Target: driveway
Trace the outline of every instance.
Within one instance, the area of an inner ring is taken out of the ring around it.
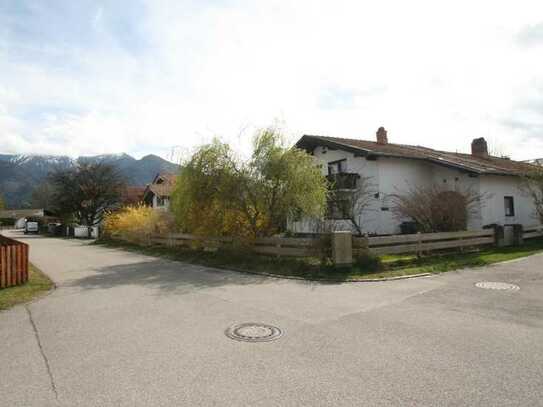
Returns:
[[[55,281],[58,290],[35,302],[0,313],[0,405],[11,406],[452,406],[541,406],[543,398],[543,272],[540,255],[513,262],[475,270],[448,273],[434,277],[376,283],[327,284],[260,277],[174,262],[96,246],[76,240],[15,236],[31,244],[31,260]],[[235,342],[223,333],[231,325],[245,322],[262,322],[280,327],[285,334],[276,341],[264,343]],[[519,291],[484,290],[473,285],[480,281],[508,282],[521,286]]]

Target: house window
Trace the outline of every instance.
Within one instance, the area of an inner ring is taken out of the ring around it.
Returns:
[[[327,202],[327,208],[326,219],[338,220],[345,219],[352,219],[352,207],[350,199],[332,199]]]
[[[346,170],[346,159],[342,159],[344,160],[340,160],[328,163],[328,175],[331,175],[345,172]]]
[[[514,199],[512,196],[506,196],[505,198],[504,196],[505,216],[510,217],[511,217],[515,216]]]
[[[164,198],[163,198],[159,196],[157,196],[157,200],[156,201],[157,207],[161,207],[164,206],[165,202]]]

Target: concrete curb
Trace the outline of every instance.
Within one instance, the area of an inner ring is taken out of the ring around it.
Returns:
[[[357,279],[349,280],[347,281],[358,282],[375,282],[388,281],[401,280],[414,278],[423,277],[427,277],[435,275],[436,274],[430,273],[418,273],[420,274],[406,275],[402,276],[388,277],[373,279]]]
[[[214,267],[199,265],[198,266],[224,271],[231,271],[240,273],[285,280],[296,280],[312,282],[333,283],[347,283],[382,282],[400,280],[422,277],[427,277],[435,275],[431,273],[422,273],[410,275],[390,277],[378,278],[372,279],[368,278],[356,279],[347,279],[343,280],[339,279],[317,278],[309,278],[297,276],[282,275],[264,272],[258,272],[239,269]],[[172,262],[184,263],[185,262],[167,259]],[[185,264],[197,265],[198,264],[186,263]]]

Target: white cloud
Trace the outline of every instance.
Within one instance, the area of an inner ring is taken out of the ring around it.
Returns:
[[[504,151],[520,159],[543,156],[542,111],[534,102],[542,99],[543,90],[533,85],[543,81],[543,59],[537,44],[528,47],[518,41],[532,27],[539,27],[543,8],[538,2],[522,1],[506,5],[493,2],[371,2],[349,1],[323,2],[306,0],[258,2],[224,1],[150,1],[137,6],[95,6],[93,2],[81,2],[84,12],[72,6],[54,12],[81,19],[66,26],[43,25],[43,37],[20,29],[20,20],[30,18],[10,9],[0,39],[0,152],[90,154],[125,151],[133,154],[160,153],[166,156],[174,145],[185,150],[218,134],[246,151],[252,130],[281,118],[293,139],[305,133],[372,139],[378,126],[386,126],[392,142],[427,145],[434,148],[467,151],[472,138],[483,136],[503,146]],[[136,10],[124,18],[123,9]],[[48,11],[38,8],[37,15]],[[537,108],[525,109],[526,103]]]

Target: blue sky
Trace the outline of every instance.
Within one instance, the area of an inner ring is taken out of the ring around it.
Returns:
[[[467,151],[473,137],[486,137],[493,151],[520,159],[543,157],[543,5],[535,1],[499,2],[363,1],[190,1],[141,0],[121,1],[0,0],[0,153],[66,154],[71,155],[127,152],[138,157],[152,152],[175,160],[195,146],[217,135],[247,152],[254,130],[278,121],[292,142],[305,133],[354,138],[373,139],[378,126],[386,126],[391,142],[423,145],[444,150]]]

